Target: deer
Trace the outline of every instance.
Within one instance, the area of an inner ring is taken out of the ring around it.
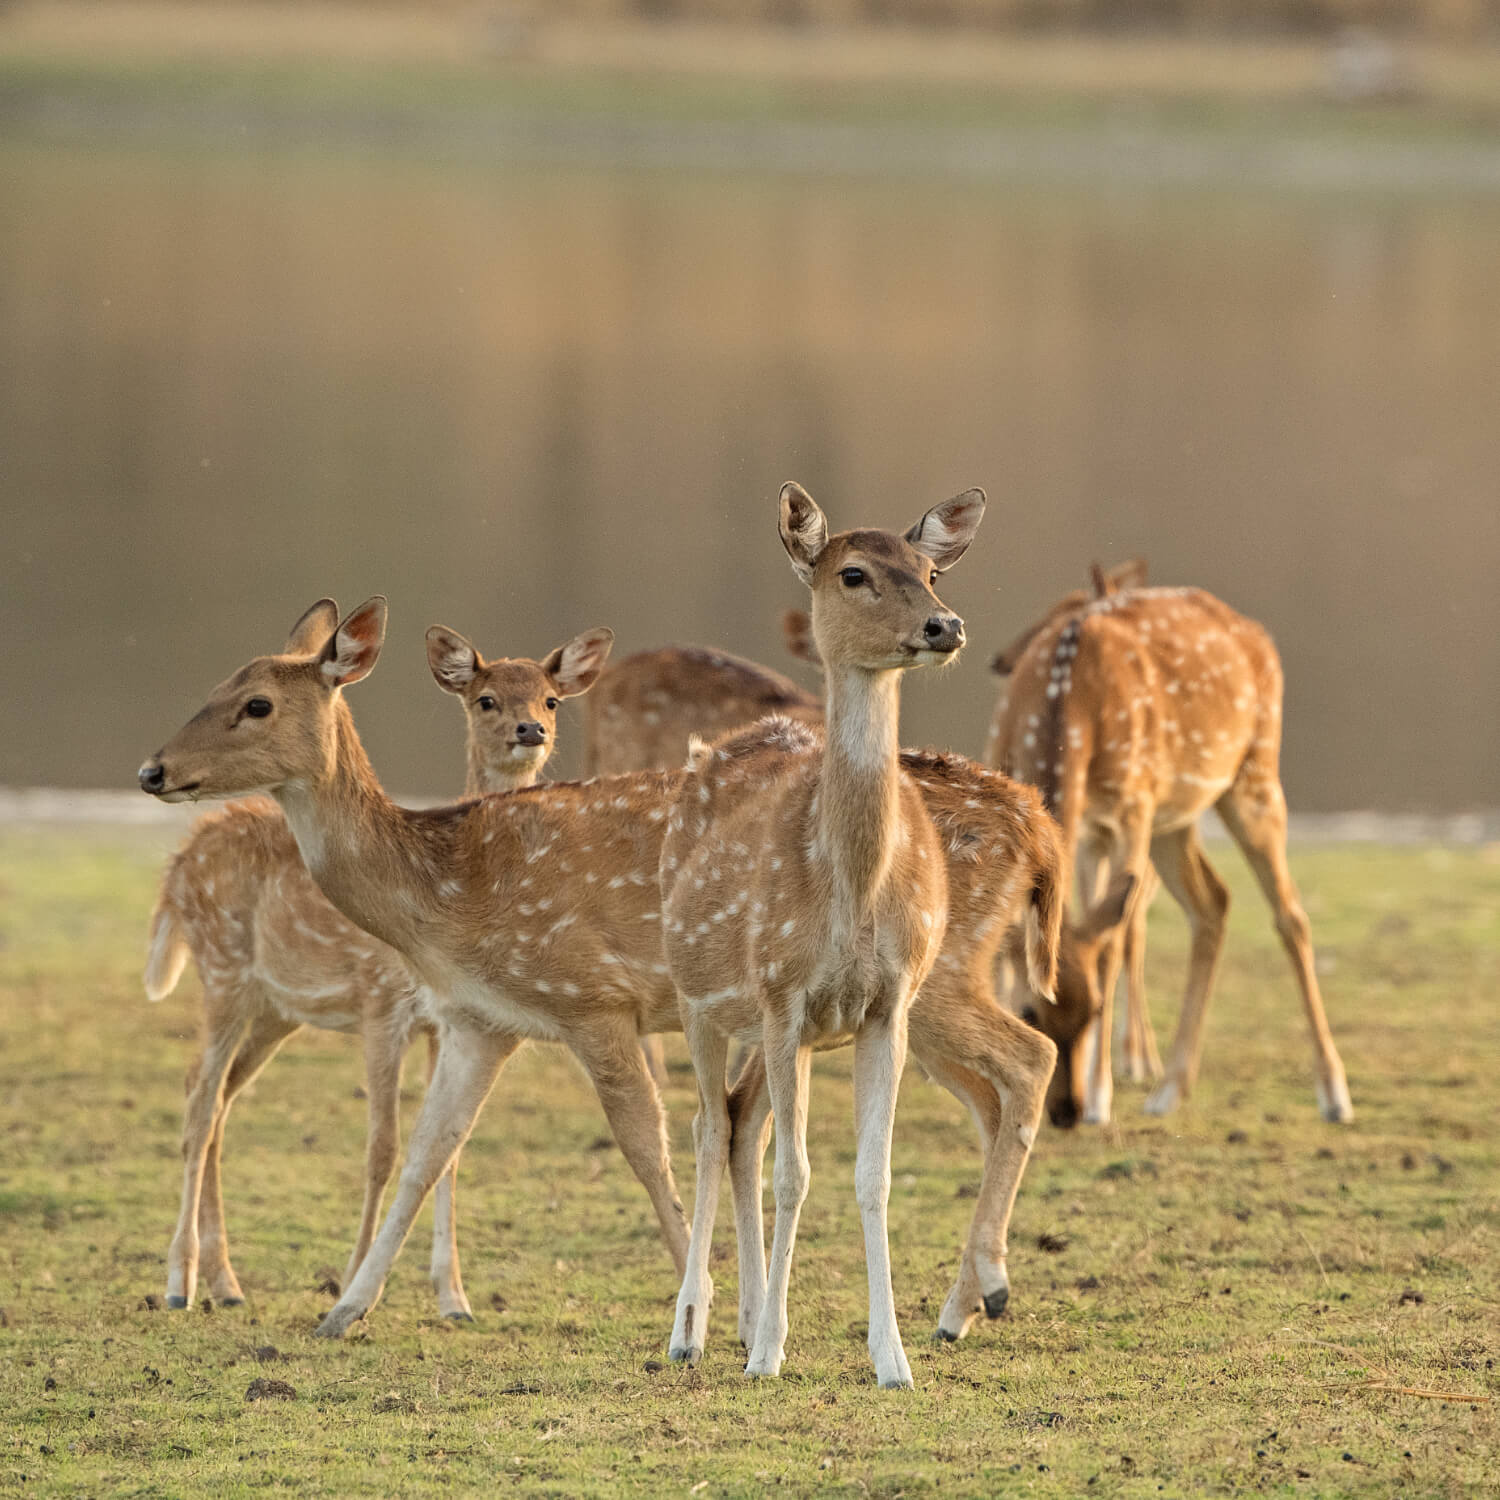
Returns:
[[[998,953],[1019,969],[1012,947],[1034,896],[1051,946],[1061,919],[1055,825],[1035,792],[953,752],[902,751],[902,768],[915,779],[943,841],[950,895],[948,928],[937,965],[914,1001],[909,1024],[910,1051],[924,1073],[955,1096],[979,1126],[983,1156],[982,1180],[955,1284],[943,1303],[936,1336],[952,1342],[964,1338],[979,1317],[1000,1318],[1008,1303],[1007,1227],[1056,1057],[1053,1045],[999,1005],[992,977]],[[822,704],[770,669],[718,650],[673,646],[637,653],[609,666],[584,704],[593,748],[589,769],[605,774],[678,765],[693,738],[709,740],[750,723],[764,708],[818,735],[823,725]],[[740,1339],[748,1349],[753,1339],[765,1282],[764,1232],[760,1217],[760,1171],[769,1138],[769,1104],[760,1054],[747,1045],[729,1067],[737,1079],[730,1100],[733,1134],[730,1169],[739,1232]],[[1090,915],[1093,925],[1063,935],[1057,986],[1058,1003],[1090,1008],[1086,984],[1094,969],[1069,957],[1069,944],[1093,940],[1119,909],[1118,898]],[[816,663],[807,613],[789,609],[783,619],[790,638],[809,641],[801,658]]]
[[[212,691],[206,703],[137,773],[142,790],[167,803],[267,793],[280,808],[310,877],[341,916],[398,952],[416,977],[418,1014],[438,1035],[437,1057],[389,1209],[366,1254],[315,1332],[337,1338],[375,1306],[420,1207],[461,1149],[504,1064],[528,1038],[561,1042],[576,1055],[596,1091],[622,1153],[646,1188],[678,1274],[686,1264],[687,1224],[673,1179],[660,1100],[637,1040],[642,1033],[676,1029],[676,996],[662,952],[658,872],[670,791],[684,773],[644,773],[583,783],[550,783],[422,810],[401,809],[385,794],[365,752],[343,693],[374,670],[384,642],[388,605],[378,594],[342,618],[332,599],[315,602],[292,632],[293,651],[253,658]]]
[[[341,622],[333,601],[319,601],[292,634],[297,652],[255,659],[215,690],[204,709],[139,770],[143,790],[171,802],[268,791],[297,816],[287,821],[313,879],[344,917],[400,949],[422,984],[423,1019],[445,1036],[386,1221],[318,1332],[336,1338],[374,1307],[424,1198],[464,1139],[504,1063],[527,1035],[563,1041],[582,1059],[630,1165],[647,1188],[680,1275],[688,1233],[672,1179],[658,1097],[634,1040],[637,1033],[676,1030],[681,1021],[662,949],[657,878],[667,798],[680,770],[540,787],[418,813],[397,808],[386,799],[364,754],[342,691],[374,669],[384,636],[385,606],[377,596]],[[1033,884],[1045,943],[1054,944],[1061,903],[1046,820],[1033,791],[1017,788],[1026,827],[1043,830]],[[1011,1099],[1021,1132],[1038,1115],[1056,1051],[1044,1036],[1024,1030],[1018,1054],[1030,1072]],[[978,1262],[993,1262],[988,1243],[968,1255],[944,1310],[946,1337],[960,1337],[980,1307]],[[992,1222],[986,1204],[1015,1196],[1003,1178],[1010,1159],[1001,1151],[987,1164],[975,1224]],[[959,1047],[954,1054],[971,1058],[976,1091],[996,1057]],[[234,734],[248,716],[261,738],[237,742]],[[987,1304],[998,1314],[1005,1292],[986,1281]],[[992,1087],[986,1120],[1000,1118],[1001,1104]],[[578,920],[586,906],[597,935]]]
[[[1354,1117],[1345,1072],[1330,1031],[1316,976],[1310,927],[1286,861],[1287,809],[1279,772],[1283,689],[1281,660],[1267,630],[1201,588],[1140,588],[1101,597],[1048,624],[1027,646],[1015,668],[994,740],[1004,769],[1036,785],[1059,820],[1068,886],[1076,866],[1084,892],[1097,892],[1106,871],[1133,875],[1136,887],[1123,924],[1101,947],[1097,1005],[1080,1015],[1066,1008],[1036,1007],[1060,1047],[1060,1064],[1049,1095],[1049,1107],[1070,1096],[1088,1123],[1107,1123],[1113,1106],[1109,1037],[1113,994],[1128,929],[1153,871],[1184,910],[1192,933],[1189,968],[1179,1024],[1164,1075],[1145,1100],[1146,1113],[1165,1116],[1190,1095],[1198,1074],[1204,1016],[1222,947],[1230,895],[1203,851],[1197,820],[1215,807],[1262,887],[1297,982],[1313,1042],[1316,1102],[1325,1121],[1342,1124]]]
[[[863,1222],[870,1305],[869,1348],[877,1379],[887,1389],[913,1383],[895,1314],[886,1222],[894,1103],[905,1061],[908,1011],[938,957],[948,919],[948,882],[941,840],[913,779],[902,772],[897,741],[900,680],[907,670],[954,658],[964,642],[963,622],[943,606],[931,586],[967,551],[984,512],[984,492],[973,489],[931,509],[903,535],[867,529],[830,535],[825,515],[801,487],[790,482],[780,491],[779,534],[796,574],[812,590],[814,635],[826,673],[825,740],[775,719],[691,756],[687,775],[674,791],[661,864],[663,937],[700,1097],[694,1128],[697,1175],[692,1232],[668,1353],[675,1362],[702,1360],[712,1289],[708,1268],[718,1196],[733,1137],[726,1084],[730,1037],[759,1044],[777,1139],[775,1186],[777,1216],[768,1276],[744,1372],[754,1378],[780,1375],[788,1332],[788,1287],[798,1221],[809,1178],[805,1141],[812,1046],[852,1038],[857,1143],[856,1194]],[[1035,982],[1051,988],[1039,922],[1028,929]]]
[[[231,1105],[287,1040],[305,1026],[360,1035],[364,1052],[368,1114],[365,1195],[359,1233],[343,1279],[347,1284],[367,1252],[398,1151],[400,1078],[404,1056],[417,1032],[436,1037],[421,1017],[416,978],[397,952],[349,922],[328,903],[307,873],[285,820],[273,803],[253,799],[202,817],[167,867],[151,920],[145,990],[154,1003],[173,992],[191,955],[203,983],[203,1047],[188,1073],[183,1135],[184,1179],[179,1219],[169,1252],[166,1305],[185,1309],[193,1301],[201,1267],[214,1302],[237,1306],[245,1299],[229,1255],[220,1177],[223,1135]],[[585,631],[541,659],[484,659],[463,635],[437,624],[427,631],[428,662],[438,686],[459,698],[466,716],[466,787],[470,797],[534,785],[553,748],[558,701],[586,692],[604,667],[614,636],[607,628]],[[472,1321],[461,1278],[456,1239],[456,1159],[438,1182],[431,1272],[442,1317]],[[326,620],[316,615],[285,646],[288,655],[308,654],[324,642]]]

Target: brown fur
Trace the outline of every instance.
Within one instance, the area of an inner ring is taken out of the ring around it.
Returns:
[[[1206,808],[1216,806],[1266,891],[1298,981],[1314,1041],[1318,1098],[1327,1119],[1351,1118],[1343,1069],[1328,1029],[1315,975],[1308,926],[1285,862],[1286,808],[1279,777],[1282,689],[1280,660],[1265,629],[1200,589],[1147,589],[1117,593],[1049,625],[1031,642],[1015,671],[994,734],[999,765],[1048,790],[1060,820],[1067,882],[1077,861],[1089,900],[1102,888],[1105,871],[1127,872],[1137,880],[1126,926],[1143,912],[1155,871],[1184,907],[1194,934],[1183,1014],[1166,1076],[1146,1107],[1163,1113],[1188,1095],[1196,1078],[1203,1016],[1222,942],[1228,893],[1204,855],[1195,825]],[[1116,930],[1102,948],[1087,1079],[1079,1033],[1057,1032],[1062,1061],[1052,1095],[1071,1094],[1089,1119],[1108,1119],[1110,1100],[1109,1026],[1114,987],[1124,952],[1124,932]],[[1061,1017],[1038,1008],[1045,1024],[1060,1026]]]
[[[200,1266],[214,1298],[225,1303],[243,1300],[228,1252],[219,1169],[225,1123],[233,1100],[301,1026],[360,1034],[365,1055],[370,1122],[362,1225],[344,1277],[351,1278],[368,1249],[397,1154],[400,1074],[405,1053],[416,1034],[435,1035],[420,1013],[418,981],[397,952],[351,923],[330,905],[307,872],[283,815],[273,801],[257,798],[205,814],[167,866],[153,917],[145,984],[149,998],[159,1000],[173,988],[190,953],[203,983],[203,1047],[189,1070],[183,1144],[185,1175],[182,1214],[169,1256],[169,1304],[191,1303]],[[439,626],[429,631],[429,658],[439,685],[461,697],[467,717],[468,789],[474,795],[532,784],[550,754],[558,699],[587,690],[609,650],[610,632],[587,632],[540,662],[521,659],[486,662],[464,638]],[[470,1316],[458,1266],[450,1168],[443,1181],[432,1271],[442,1313],[453,1318]],[[338,622],[332,611],[313,612],[312,633],[326,635]],[[540,727],[544,739],[536,746],[517,745],[517,725]],[[307,640],[300,621],[288,647],[309,654],[323,639]]]

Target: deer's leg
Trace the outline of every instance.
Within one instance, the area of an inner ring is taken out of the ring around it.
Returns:
[[[766,1278],[762,1177],[764,1156],[770,1139],[771,1106],[763,1053],[753,1048],[746,1059],[728,1098],[731,1124],[730,1173],[735,1216],[739,1277],[739,1337],[748,1354],[754,1339],[764,1301]]]
[[[681,1276],[687,1263],[688,1226],[671,1168],[664,1113],[633,1026],[623,1022],[590,1030],[586,1037],[575,1036],[570,1044],[590,1077],[620,1149],[650,1197],[676,1271]]]
[[[806,1131],[811,1059],[811,1049],[802,1045],[799,1035],[773,1023],[768,1014],[763,1043],[768,1088],[776,1126],[774,1185],[777,1212],[771,1252],[767,1287],[756,1332],[745,1372],[747,1376],[775,1376],[780,1374],[788,1328],[787,1302],[790,1267],[800,1213],[808,1188],[810,1175],[806,1151]]]
[[[869,1348],[879,1384],[886,1389],[911,1387],[913,1379],[900,1337],[894,1300],[889,1248],[888,1205],[891,1180],[890,1156],[896,1103],[907,1052],[907,1004],[899,1004],[892,1015],[863,1025],[855,1035],[853,1079],[857,1145],[855,1188],[863,1223],[869,1292]]]
[[[659,1090],[665,1085],[667,1076],[663,1039],[659,1034],[651,1034],[640,1037],[640,1044],[651,1078]]]
[[[462,1147],[502,1066],[523,1041],[516,1034],[449,1029],[444,1038],[436,1067],[415,1126],[391,1209],[350,1284],[316,1330],[318,1337],[338,1337],[377,1303],[389,1271],[428,1193]]]
[[[1291,961],[1301,994],[1314,1045],[1316,1097],[1324,1120],[1345,1124],[1353,1120],[1353,1110],[1343,1066],[1327,1021],[1316,976],[1309,924],[1286,862],[1286,807],[1279,781],[1269,778],[1251,782],[1243,776],[1217,804],[1222,818],[1245,855],[1271,905],[1279,935]]]
[[[959,993],[946,986],[935,991],[930,981],[911,1014],[911,1048],[926,1071],[969,1107],[979,1129],[984,1158],[983,1177],[959,1274],[942,1311],[936,1336],[951,1340],[961,1339],[981,1311],[991,1318],[1000,1317],[1010,1297],[1007,1264],[1009,1221],[1027,1160],[1039,1126],[1056,1058],[1056,1047],[1039,1032],[974,991]]]
[[[473,1322],[473,1313],[461,1281],[456,1225],[456,1194],[458,1165],[461,1153],[456,1153],[445,1172],[440,1177],[434,1189],[434,1228],[430,1274],[438,1299],[440,1315],[451,1320]],[[437,1065],[439,1046],[437,1033],[428,1032],[428,1087]]]
[[[1097,1021],[1090,1027],[1083,1122],[1093,1124],[1107,1124],[1111,1118],[1113,1088],[1111,1051],[1113,1007],[1123,961],[1125,932],[1132,918],[1136,901],[1145,880],[1150,848],[1150,817],[1138,809],[1118,834],[1111,866],[1116,871],[1130,871],[1137,879],[1125,921],[1105,938],[1100,950],[1099,969],[1101,1011]]]
[[[1153,868],[1148,865],[1143,886],[1135,901],[1125,932],[1125,961],[1127,1000],[1122,1059],[1128,1077],[1134,1082],[1153,1081],[1161,1077],[1162,1067],[1145,998],[1145,954],[1147,914],[1160,882]]]
[[[1204,856],[1195,825],[1158,837],[1152,844],[1152,859],[1164,884],[1184,910],[1190,926],[1191,940],[1188,977],[1181,1015],[1165,1076],[1146,1101],[1145,1112],[1158,1115],[1167,1114],[1189,1095],[1196,1080],[1202,1041],[1202,1025],[1223,943],[1230,893]]]
[[[204,1171],[210,1145],[219,1122],[224,1083],[248,1026],[242,1011],[232,1004],[211,1007],[208,1034],[200,1057],[190,1072],[182,1135],[184,1174],[179,1219],[169,1250],[166,1298],[168,1307],[178,1309],[189,1306],[196,1290],[199,1258],[198,1218]]]
[[[383,1196],[395,1168],[399,1147],[399,1098],[403,1057],[401,1042],[379,1018],[369,1018],[365,1026],[363,1039],[367,1102],[367,1131],[364,1197],[359,1232],[344,1273],[343,1286],[348,1288],[368,1253],[378,1227]]]
[[[705,1344],[712,1289],[709,1266],[719,1193],[730,1146],[730,1122],[725,1091],[728,1038],[707,1019],[692,1014],[684,1003],[684,1028],[698,1086],[699,1106],[693,1122],[696,1168],[695,1202],[690,1245],[679,1292],[669,1354],[671,1360],[698,1364]]]
[[[239,1305],[245,1299],[229,1258],[220,1176],[222,1142],[228,1114],[235,1097],[252,1082],[287,1038],[300,1029],[299,1025],[268,1013],[257,1018],[235,1055],[224,1084],[223,1096],[203,1166],[198,1212],[199,1272],[214,1300],[224,1305]]]

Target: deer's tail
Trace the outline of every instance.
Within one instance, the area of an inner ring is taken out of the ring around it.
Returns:
[[[150,1001],[157,1002],[172,992],[179,980],[190,954],[186,936],[164,892],[153,911],[149,931],[148,954],[143,977],[146,994]]]

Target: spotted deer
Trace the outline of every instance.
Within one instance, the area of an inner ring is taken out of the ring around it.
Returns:
[[[307,872],[285,819],[273,802],[258,800],[231,805],[200,820],[167,868],[151,922],[145,989],[150,1000],[161,1001],[175,986],[191,954],[203,983],[203,1049],[189,1072],[183,1130],[184,1180],[180,1217],[168,1255],[167,1306],[180,1309],[192,1303],[200,1268],[215,1301],[237,1305],[244,1297],[230,1260],[220,1180],[223,1134],[231,1104],[289,1038],[304,1026],[360,1034],[364,1053],[369,1117],[365,1197],[359,1233],[343,1280],[351,1279],[368,1250],[397,1154],[400,1077],[405,1054],[416,1032],[435,1035],[422,1018],[415,976],[397,952],[351,923],[330,905]],[[552,749],[558,700],[586,692],[605,663],[614,636],[606,629],[587,631],[539,660],[485,660],[461,634],[435,625],[427,636],[429,664],[440,687],[460,698],[467,720],[467,791],[472,796],[530,786],[536,781]],[[460,1275],[455,1228],[455,1160],[438,1184],[431,1272],[443,1317],[471,1318]],[[307,655],[324,643],[331,625],[324,611],[304,620],[286,648],[287,655]]]
[[[763,726],[696,754],[674,797],[661,864],[664,939],[700,1094],[695,1136],[698,1172],[691,1243],[671,1338],[671,1358],[695,1363],[703,1354],[711,1292],[708,1265],[718,1194],[732,1141],[725,1072],[731,1036],[760,1044],[777,1134],[775,1181],[777,1216],[766,1290],[750,1345],[747,1375],[776,1376],[784,1360],[790,1266],[808,1175],[805,1141],[810,1059],[814,1044],[853,1036],[857,1147],[856,1194],[864,1227],[870,1305],[869,1346],[878,1381],[887,1388],[912,1384],[895,1314],[886,1223],[892,1120],[906,1052],[907,1011],[939,954],[950,900],[942,844],[916,784],[901,771],[897,741],[901,676],[908,669],[953,658],[964,642],[962,621],[941,605],[931,585],[966,552],[984,511],[983,492],[971,490],[928,511],[904,536],[869,529],[830,535],[824,515],[801,487],[788,483],[780,497],[780,537],[798,576],[812,591],[814,632],[826,677],[825,741],[769,745]],[[1037,982],[1050,987],[1035,923],[1029,933]]]
[[[405,812],[386,800],[365,757],[342,692],[375,666],[384,629],[384,601],[374,600],[356,612],[318,649],[279,656],[256,659],[216,689],[205,709],[140,769],[142,788],[170,802],[269,790],[292,816],[288,823],[316,883],[347,919],[399,946],[421,983],[421,1017],[457,1044],[440,1052],[390,1211],[374,1243],[319,1331],[335,1337],[374,1305],[424,1197],[466,1135],[499,1070],[526,1035],[557,1039],[571,1046],[589,1072],[627,1159],[648,1190],[680,1272],[688,1239],[669,1168],[658,1100],[633,1039],[637,1033],[677,1029],[680,1015],[661,946],[657,880],[666,799],[684,775],[679,771],[537,788],[421,813]],[[971,1058],[975,1090],[989,1074],[1016,1084],[1004,1101],[1020,1127],[1039,1107],[1056,1051],[1039,1033],[1025,1033],[1016,1055],[1030,1070],[1029,1094],[1019,1064],[995,1072],[996,1050],[954,1049]],[[945,1308],[943,1327],[956,1338],[980,1309],[974,1265],[992,1246],[967,1256]],[[1061,895],[1045,843],[1036,853],[1038,919],[1044,942],[1054,942]],[[988,1200],[1006,1201],[1005,1162],[998,1156],[976,1209],[976,1226]],[[272,705],[243,740],[234,736],[252,697]],[[331,601],[321,601],[302,628],[315,635],[338,618]],[[986,1119],[1000,1119],[1000,1095],[992,1091]],[[1031,803],[1029,825],[1049,829]]]
[[[1191,1092],[1198,1070],[1203,1019],[1223,941],[1229,894],[1203,852],[1197,824],[1205,810],[1214,806],[1245,855],[1270,904],[1300,989],[1314,1047],[1316,1095],[1324,1119],[1341,1123],[1353,1117],[1344,1070],[1329,1030],[1315,972],[1309,926],[1286,862],[1286,805],[1279,775],[1283,683],[1280,659],[1266,630],[1203,590],[1150,588],[1120,592],[1053,621],[1032,640],[1015,669],[996,740],[1004,768],[1038,786],[1060,822],[1066,871],[1077,865],[1084,892],[1098,891],[1105,869],[1134,875],[1137,903],[1152,869],[1184,909],[1192,932],[1189,970],[1180,1021],[1165,1075],[1145,1102],[1148,1113],[1166,1114]],[[1097,1009],[1082,1017],[1040,1007],[1043,1023],[1053,1025],[1062,1056],[1051,1095],[1072,1094],[1088,1122],[1106,1122],[1111,1114],[1110,1018],[1124,941],[1118,929],[1102,947]]]
[[[560,1041],[575,1053],[595,1088],[622,1152],[647,1189],[675,1266],[685,1265],[687,1226],[672,1178],[660,1102],[637,1042],[640,1033],[674,1028],[677,1004],[661,949],[657,874],[669,791],[681,774],[645,774],[581,784],[547,784],[420,811],[399,808],[383,791],[361,744],[343,691],[376,666],[385,633],[386,601],[377,595],[340,621],[333,601],[318,601],[292,634],[293,651],[254,658],[214,690],[207,702],[137,773],[144,791],[171,802],[267,792],[280,807],[309,875],[340,915],[400,953],[416,977],[419,1017],[439,1034],[438,1055],[387,1215],[362,1262],[317,1331],[336,1338],[374,1305],[422,1203],[463,1145],[502,1066],[527,1038]]]

